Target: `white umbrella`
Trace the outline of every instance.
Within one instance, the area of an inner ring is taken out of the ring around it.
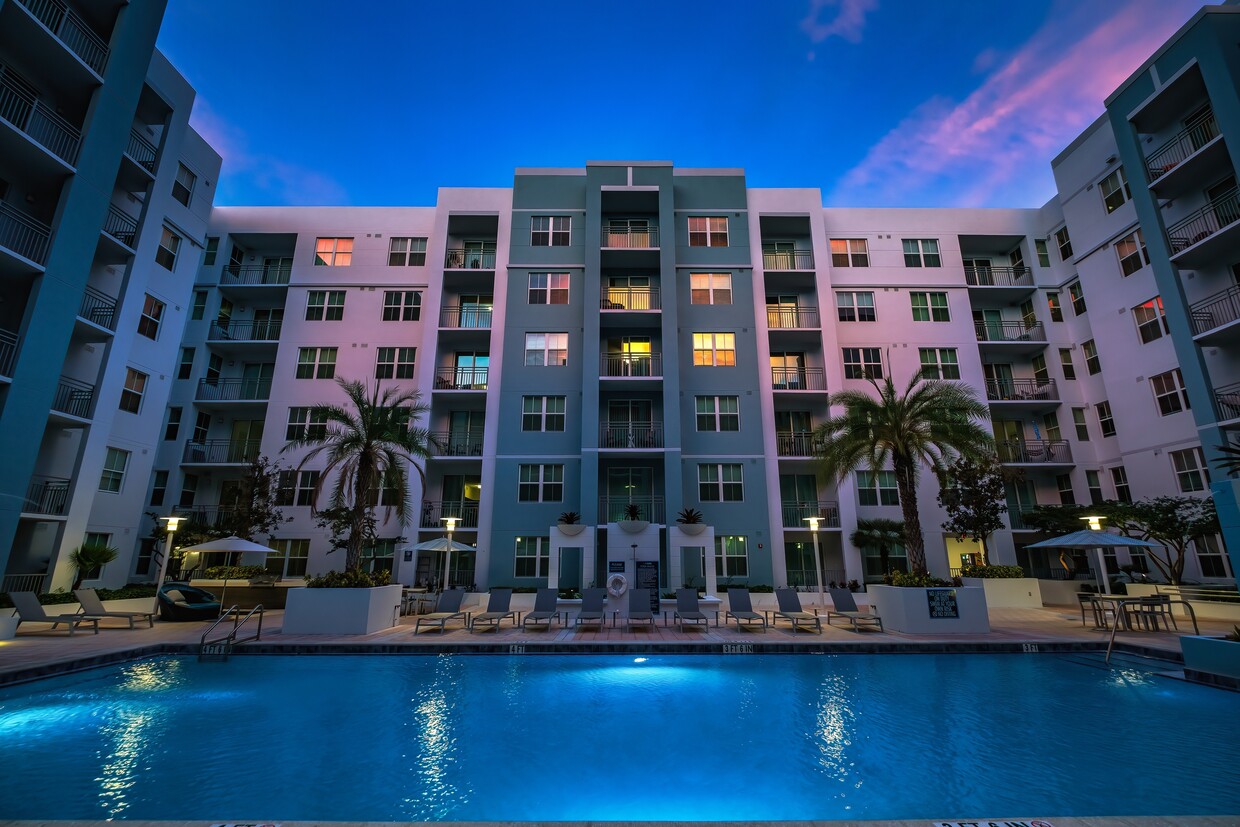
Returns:
[[[278,550],[233,535],[228,537],[218,539],[180,549],[181,552],[218,552],[241,553],[240,565],[264,565],[267,554],[281,554]],[[220,603],[223,607],[228,581],[226,576],[221,592]]]
[[[441,536],[417,544],[411,547],[417,551],[445,552],[445,573],[444,582],[440,587],[446,586],[448,567],[451,552],[473,552],[477,550],[474,546],[455,541],[446,536]]]
[[[1087,529],[1030,544],[1026,548],[1034,549],[1051,548],[1060,548],[1095,549],[1097,556],[1097,577],[1104,593],[1110,593],[1109,580],[1106,576],[1105,563],[1102,549],[1108,547],[1158,547],[1159,544],[1099,530]]]

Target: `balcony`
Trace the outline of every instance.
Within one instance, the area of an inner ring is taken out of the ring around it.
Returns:
[[[1049,402],[1051,407],[1058,403],[1059,397],[1055,380],[1049,378],[1044,380],[1034,379],[985,379],[986,398],[993,403],[1001,403],[1005,407],[1010,407],[1006,403],[1012,403],[1011,407],[1026,405],[1034,407],[1047,407]]]
[[[7,203],[0,202],[0,248],[4,248],[19,257],[40,267],[45,263],[51,232],[51,228]],[[12,268],[29,272],[37,272],[37,268]],[[10,269],[0,263],[0,272]]]
[[[183,526],[180,530],[207,529],[216,529],[229,527],[238,514],[238,509],[232,507],[214,506],[173,506],[172,515],[184,517],[187,521],[187,526]]]
[[[489,306],[470,306],[445,306],[440,309],[439,327],[449,329],[490,329],[492,325],[493,308]]]
[[[658,450],[664,448],[663,429],[662,422],[653,421],[648,422],[604,423],[600,424],[599,447],[605,449]]]
[[[241,465],[250,463],[259,456],[261,448],[261,440],[224,440],[186,441],[183,452],[182,464],[205,465],[222,465],[226,464]]]
[[[269,399],[271,390],[271,379],[248,379],[244,378],[228,379],[214,379],[204,378],[199,381],[195,396],[195,401],[202,402],[264,402]]]
[[[1168,228],[1167,233],[1172,253],[1172,260],[1180,269],[1194,269],[1230,254],[1240,233],[1240,200],[1237,195],[1237,189],[1233,188],[1212,201],[1206,206]]]
[[[660,247],[658,226],[631,227],[605,226],[602,231],[601,238],[601,247],[607,249],[655,249]]]
[[[56,390],[51,407],[52,411],[70,418],[83,421],[90,419],[94,401],[95,389],[93,385],[66,377],[62,376]]]
[[[793,251],[763,251],[763,268],[767,271],[786,271],[809,270],[815,269],[814,257],[812,250],[797,250]]]
[[[209,328],[207,340],[211,342],[238,342],[242,343],[261,342],[278,342],[283,324],[280,320],[257,321],[247,320],[214,321]]]
[[[78,318],[109,331],[115,331],[115,319],[117,303],[115,299],[91,287],[86,287],[78,314]]]
[[[819,309],[814,306],[767,305],[766,311],[769,329],[816,329],[820,327],[820,318]]]
[[[646,354],[603,354],[600,358],[600,378],[661,379],[663,374],[662,367],[662,354],[657,352]]]
[[[16,0],[24,7],[90,69],[102,77],[109,55],[108,45],[74,11],[58,0]]]
[[[444,269],[494,270],[496,265],[496,251],[482,251],[471,249],[456,248],[446,250]]]
[[[223,268],[220,283],[223,286],[287,286],[291,276],[291,267],[286,266],[262,264],[258,265],[247,265],[229,264]]]
[[[435,369],[434,390],[486,390],[488,379],[488,367],[443,367]]]
[[[640,519],[656,524],[664,524],[666,520],[665,502],[663,496],[637,495],[631,496],[601,496],[598,501],[599,522],[604,523],[610,523],[622,521],[627,519],[626,513],[630,505],[636,505],[640,511]]]
[[[137,220],[120,209],[115,205],[109,205],[108,213],[103,226],[103,232],[121,244],[129,254],[132,254],[135,246],[138,227]]]
[[[1200,344],[1207,345],[1220,344],[1235,339],[1240,333],[1240,325],[1235,324],[1240,318],[1240,286],[1234,285],[1190,306],[1190,323],[1193,336]]]
[[[1041,322],[1028,323],[1023,321],[977,321],[975,325],[975,334],[983,352],[987,351],[998,352],[1009,355],[1016,354],[1029,354],[1041,351],[1046,347],[1046,336],[1045,329]]]
[[[814,457],[814,441],[812,432],[790,432],[778,431],[776,435],[776,441],[777,455],[783,457]]]
[[[35,90],[26,86],[22,81],[8,72],[0,73],[0,117],[62,161],[70,168],[75,166],[82,135],[79,130],[44,104],[37,98]],[[62,166],[61,175],[66,170]]]
[[[10,380],[13,373],[18,340],[17,334],[0,328],[0,376]]]
[[[1240,427],[1240,383],[1236,383],[1216,388],[1214,392],[1217,420],[1219,422],[1233,422]]]
[[[976,288],[977,295],[984,296],[988,299],[1009,302],[1025,298],[1035,289],[1032,271],[1029,267],[1019,266],[965,266],[964,270],[966,283],[970,288]]]
[[[1212,110],[1207,110],[1194,124],[1176,134],[1152,152],[1147,155],[1146,162],[1147,172],[1152,188],[1158,188],[1158,183],[1218,137],[1219,132],[1216,120]]]
[[[468,529],[476,529],[478,525],[479,503],[474,501],[437,501],[423,500],[419,524],[420,528],[443,529],[445,524],[442,519],[452,517],[457,519],[455,530]]]
[[[471,430],[466,432],[448,431],[435,432],[430,435],[442,446],[435,451],[436,455],[442,457],[478,457],[482,456],[484,434],[484,430]]]
[[[659,288],[604,288],[604,295],[600,300],[600,309],[604,311],[649,311],[661,309],[661,300]]]
[[[816,517],[821,518],[820,527],[831,528],[840,528],[838,503],[833,501],[782,501],[781,506],[782,526],[791,529],[809,529],[807,518]]]
[[[131,130],[124,154],[130,158],[136,165],[145,170],[153,176],[156,169],[157,150],[156,146],[135,130]]]
[[[1073,465],[1070,443],[1064,440],[1003,440],[996,443],[997,455],[1000,463],[1028,465]]]
[[[807,391],[822,392],[827,390],[824,369],[807,367],[771,367],[773,390],[782,391]]]
[[[118,182],[124,190],[135,193],[145,192],[155,176],[158,150],[156,146],[152,143],[135,128],[130,131],[118,176]]]
[[[64,516],[67,510],[71,480],[68,479],[44,476],[31,476],[22,513],[32,515],[55,516]]]

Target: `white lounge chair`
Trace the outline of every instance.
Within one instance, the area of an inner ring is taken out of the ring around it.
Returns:
[[[82,614],[100,618],[116,618],[128,620],[129,629],[134,629],[136,620],[144,618],[152,629],[156,612],[128,611],[111,611],[106,609],[94,589],[76,589],[74,594],[81,606]]]
[[[829,590],[832,598],[833,609],[828,611],[827,618],[828,625],[830,625],[833,618],[839,617],[850,621],[853,631],[859,631],[860,626],[877,626],[879,632],[883,631],[882,619],[875,613],[860,611],[851,592],[847,589],[834,588]]]
[[[52,624],[50,632],[60,625],[67,625],[70,637],[79,625],[86,624],[93,626],[94,633],[98,634],[99,617],[79,614],[65,615],[47,615],[34,592],[11,592],[9,595],[19,616],[19,626],[23,623],[48,623]]]

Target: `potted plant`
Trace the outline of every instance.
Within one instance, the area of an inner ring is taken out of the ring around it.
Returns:
[[[578,512],[572,511],[567,511],[559,514],[557,525],[562,534],[569,536],[577,536],[585,530],[586,526],[580,523],[580,516]]]
[[[649,526],[649,522],[643,519],[640,505],[633,503],[629,503],[624,510],[624,518],[617,523],[621,530],[626,532],[635,534],[643,531]]]
[[[687,535],[694,536],[701,534],[707,527],[703,520],[703,515],[700,511],[690,508],[686,508],[679,511],[676,521],[679,525],[682,532]]]

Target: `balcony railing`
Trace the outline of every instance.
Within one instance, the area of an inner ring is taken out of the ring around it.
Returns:
[[[436,369],[435,390],[486,390],[488,381],[488,367],[445,367]]]
[[[665,502],[663,496],[634,495],[636,496],[619,496],[613,497],[605,496],[599,497],[599,509],[600,521],[606,523],[622,521],[628,519],[627,512],[630,505],[636,505],[640,512],[638,519],[657,524],[663,524],[666,520]]]
[[[0,329],[0,376],[12,377],[18,340],[17,334],[10,331]]]
[[[818,307],[804,306],[767,305],[768,327],[773,329],[780,328],[790,329],[811,328],[817,328],[821,325]]]
[[[222,528],[229,524],[238,515],[238,509],[230,507],[203,505],[205,506],[174,506],[171,511],[174,515],[184,517],[191,528]]]
[[[766,271],[806,270],[813,270],[815,266],[812,250],[798,250],[796,251],[763,251],[763,266]]]
[[[135,130],[131,129],[125,152],[134,162],[151,173],[155,173],[157,150],[156,146]]]
[[[659,231],[656,225],[644,228],[603,227],[601,247],[611,249],[646,249],[659,247]]]
[[[1022,266],[997,266],[993,267],[985,266],[965,266],[966,283],[971,286],[1033,286],[1032,270],[1028,267]]]
[[[1001,321],[995,322],[977,321],[975,325],[975,331],[978,342],[1046,342],[1045,329],[1040,321],[1030,325],[1022,321]]]
[[[489,329],[492,325],[493,307],[467,306],[446,306],[441,308],[439,327],[444,328]]]
[[[1149,178],[1152,182],[1157,180],[1217,136],[1219,132],[1213,112],[1209,110],[1196,123],[1175,135],[1148,156],[1146,162]]]
[[[78,316],[108,330],[115,330],[116,300],[109,296],[91,287],[86,287]]]
[[[1240,382],[1216,388],[1214,393],[1217,410],[1218,420],[1223,421],[1240,418]]]
[[[1207,238],[1240,219],[1240,200],[1237,196],[1237,189],[1234,188],[1211,201],[1208,205],[1168,228],[1167,233],[1173,255],[1178,253]]]
[[[108,47],[104,40],[92,30],[74,11],[58,0],[17,0],[24,6],[88,66],[98,74],[102,76],[108,57]]]
[[[649,311],[661,309],[661,303],[660,292],[658,288],[604,288],[604,295],[600,301],[600,309],[607,310]]]
[[[663,422],[637,422],[618,424],[604,423],[600,424],[600,448],[663,449]]]
[[[29,484],[23,511],[27,513],[58,516],[65,514],[69,497],[70,479],[44,476],[32,476]]]
[[[51,406],[52,410],[72,416],[84,419],[90,418],[95,390],[94,385],[65,377],[61,377]]]
[[[781,431],[776,433],[777,452],[778,456],[799,457],[808,457],[814,455],[814,441],[812,432],[785,432]]]
[[[1062,440],[1003,440],[996,443],[999,462],[1006,463],[1034,464],[1041,463],[1072,463],[1072,458],[1069,442]]]
[[[291,267],[286,265],[247,265],[229,264],[222,269],[221,284],[230,285],[288,285],[291,274]]]
[[[1203,334],[1215,328],[1240,319],[1240,286],[1234,285],[1190,306],[1190,321],[1193,335]]]
[[[436,528],[441,529],[445,528],[444,518],[453,517],[457,519],[455,529],[478,527],[479,503],[470,501],[435,501],[423,500],[420,522],[420,528]]]
[[[600,377],[659,377],[663,375],[661,353],[656,352],[648,354],[603,354],[600,359]]]
[[[265,401],[269,399],[271,390],[271,378],[261,379],[204,379],[200,380],[195,397],[196,401]]]
[[[0,246],[5,247],[23,257],[41,265],[45,263],[48,245],[51,231],[50,227],[6,203],[0,201]]]
[[[812,517],[821,517],[820,527],[835,528],[840,527],[838,503],[831,501],[783,501],[781,505],[783,527],[808,529],[810,525],[806,519]]]
[[[137,220],[114,205],[110,205],[107,216],[102,230],[129,248],[134,247],[138,226]]]
[[[72,166],[76,161],[81,139],[80,131],[37,99],[33,91],[27,88],[16,78],[5,73],[0,75],[0,116],[11,123],[35,141]]]
[[[252,462],[258,457],[261,449],[261,440],[224,440],[186,441],[184,448],[182,462],[204,464],[239,464]]]
[[[13,574],[5,575],[0,583],[0,592],[8,593],[15,592],[34,592],[39,595],[46,592],[45,584],[48,574],[31,573],[33,574]]]
[[[1031,379],[985,379],[987,399],[993,401],[1037,401],[1048,400],[1053,401],[1059,399],[1055,380],[1049,378],[1045,380]]]
[[[798,390],[821,391],[826,390],[825,371],[821,368],[772,367],[772,386],[774,390]]]
[[[221,322],[217,320],[211,324],[208,334],[208,341],[278,341],[283,323],[279,320],[256,321],[250,320],[229,320]]]
[[[484,430],[472,430],[468,431],[444,431],[431,433],[441,447],[435,451],[438,456],[458,457],[465,457],[470,456],[477,457],[482,455],[484,434]]]
[[[471,269],[494,270],[496,263],[496,251],[481,251],[457,248],[446,250],[444,269]]]

